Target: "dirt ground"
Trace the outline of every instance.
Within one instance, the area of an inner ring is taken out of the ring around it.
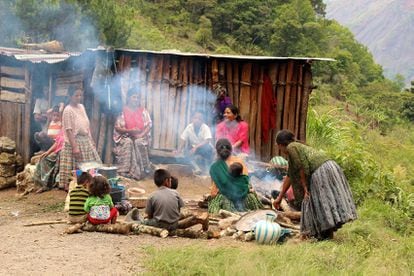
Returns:
[[[225,243],[243,243],[230,240],[192,240],[183,238],[171,237],[164,239],[147,235],[121,235],[91,232],[86,232],[70,235],[61,234],[69,226],[65,224],[60,224],[36,226],[23,226],[29,223],[62,219],[65,220],[67,214],[63,212],[63,208],[66,192],[58,190],[54,190],[40,194],[31,194],[21,199],[16,198],[16,189],[0,190],[0,252],[1,258],[0,275],[65,275],[70,274],[97,275],[130,275],[145,272],[143,261],[146,246],[164,247],[169,246],[179,246],[203,243],[207,246],[213,246]],[[210,184],[210,179],[206,177],[185,177],[180,179],[178,190],[186,202],[201,199],[203,194],[208,193]],[[145,189],[148,195],[156,188],[151,179],[139,182],[129,181],[130,187],[139,187]]]

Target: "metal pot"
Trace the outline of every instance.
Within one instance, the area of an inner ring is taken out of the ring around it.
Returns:
[[[115,178],[117,177],[117,170],[118,168],[114,166],[110,167],[102,167],[98,168],[98,173],[102,175],[108,179]]]

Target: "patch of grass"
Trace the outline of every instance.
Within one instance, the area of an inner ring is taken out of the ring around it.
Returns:
[[[214,246],[208,247],[199,245],[180,247],[170,247],[159,249],[152,247],[145,248],[147,255],[146,260],[147,268],[152,274],[171,275],[270,275],[282,273],[286,275],[328,275],[333,274],[394,275],[408,275],[414,272],[414,266],[412,262],[414,258],[414,240],[412,236],[405,237],[400,235],[387,226],[387,216],[381,216],[381,210],[390,208],[378,201],[367,201],[359,210],[359,219],[353,223],[345,225],[337,234],[335,240],[322,242],[293,244],[289,243],[273,246],[260,246],[253,243],[246,243],[238,242],[230,246]]]

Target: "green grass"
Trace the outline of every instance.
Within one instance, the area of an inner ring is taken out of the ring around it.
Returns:
[[[383,215],[383,211],[392,212],[390,207],[375,201],[368,201],[359,210],[360,218],[352,224],[348,224],[338,232],[334,241],[293,244],[289,243],[273,246],[262,246],[251,243],[236,242],[230,246],[214,246],[208,247],[199,245],[180,247],[170,247],[159,249],[151,246],[146,249],[147,256],[145,261],[149,274],[172,275],[274,275],[280,274],[289,275],[407,275],[414,273],[414,238],[401,236],[387,226],[387,218]]]

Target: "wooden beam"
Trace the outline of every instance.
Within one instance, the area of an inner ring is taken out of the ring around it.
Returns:
[[[26,97],[25,93],[17,93],[1,89],[0,96],[0,101],[6,101],[16,103],[25,103],[26,101]]]

